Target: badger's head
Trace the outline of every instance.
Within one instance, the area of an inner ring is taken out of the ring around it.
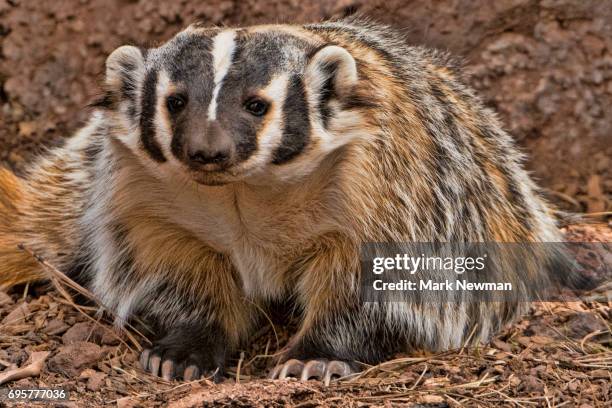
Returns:
[[[272,179],[283,181],[295,179],[313,171],[330,153],[358,137],[362,115],[354,102],[353,93],[359,80],[356,61],[346,49],[326,42],[308,31],[287,26],[266,26],[241,29],[208,29],[192,26],[158,48],[144,50],[131,46],[120,47],[108,57],[106,65],[107,106],[114,129],[113,135],[139,157],[149,169],[162,175],[188,175],[189,179],[204,185],[218,185],[238,181],[266,182]]]

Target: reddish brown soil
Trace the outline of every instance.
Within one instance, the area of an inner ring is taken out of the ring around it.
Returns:
[[[422,0],[325,0],[312,2],[289,0],[262,1],[252,0],[167,1],[163,0],[60,0],[50,1],[0,0],[0,161],[20,169],[42,145],[51,145],[75,130],[87,115],[85,106],[99,90],[98,85],[106,56],[116,47],[125,44],[153,45],[168,38],[188,23],[198,20],[211,24],[238,25],[268,22],[307,22],[359,12],[396,26],[405,32],[410,42],[449,50],[465,59],[466,72],[471,74],[469,81],[500,114],[508,128],[530,156],[528,165],[544,186],[553,192],[553,198],[567,209],[595,212],[609,210],[612,191],[612,15],[612,0],[444,0],[433,2]]]

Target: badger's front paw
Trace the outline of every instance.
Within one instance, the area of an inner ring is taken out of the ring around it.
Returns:
[[[222,379],[226,352],[226,341],[217,331],[200,329],[192,327],[177,327],[158,341],[154,342],[150,349],[146,349],[141,353],[140,362],[143,369],[149,373],[163,378],[167,380],[182,379],[190,381],[203,377],[211,377],[216,383]]]
[[[323,381],[325,385],[329,385],[332,380],[343,377],[359,371],[352,365],[344,361],[321,359],[306,360],[290,359],[284,363],[276,366],[270,373],[269,378],[274,379],[284,379],[290,377],[294,377],[303,381],[314,379]]]

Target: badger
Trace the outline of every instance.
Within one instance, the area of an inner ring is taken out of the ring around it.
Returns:
[[[552,209],[523,167],[523,156],[492,111],[464,84],[457,67],[445,53],[412,46],[392,28],[358,18],[304,25],[263,25],[241,28],[212,28],[195,23],[158,48],[119,47],[107,57],[103,96],[94,104],[89,122],[62,146],[48,150],[20,177],[6,169],[0,171],[0,282],[4,287],[46,278],[42,265],[17,247],[22,244],[88,288],[114,314],[119,327],[137,316],[156,334],[151,347],[141,352],[141,366],[152,375],[189,380],[208,374],[220,380],[227,357],[245,341],[269,306],[288,301],[296,311],[299,325],[269,377],[330,380],[359,370],[361,363],[376,364],[399,352],[446,350],[485,340],[526,310],[524,302],[481,302],[469,297],[449,305],[443,302],[452,294],[440,291],[437,303],[405,301],[364,302],[359,251],[367,242],[561,242]],[[560,254],[550,251],[527,269],[507,268],[505,278],[524,289],[553,279]]]

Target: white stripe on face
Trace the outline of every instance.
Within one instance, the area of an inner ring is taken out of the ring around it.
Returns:
[[[216,35],[213,40],[213,46],[212,50],[214,74],[214,87],[211,101],[208,108],[208,120],[212,121],[216,119],[217,99],[223,80],[227,74],[231,65],[233,55],[235,48],[235,40],[236,32],[233,30],[227,30]]]

